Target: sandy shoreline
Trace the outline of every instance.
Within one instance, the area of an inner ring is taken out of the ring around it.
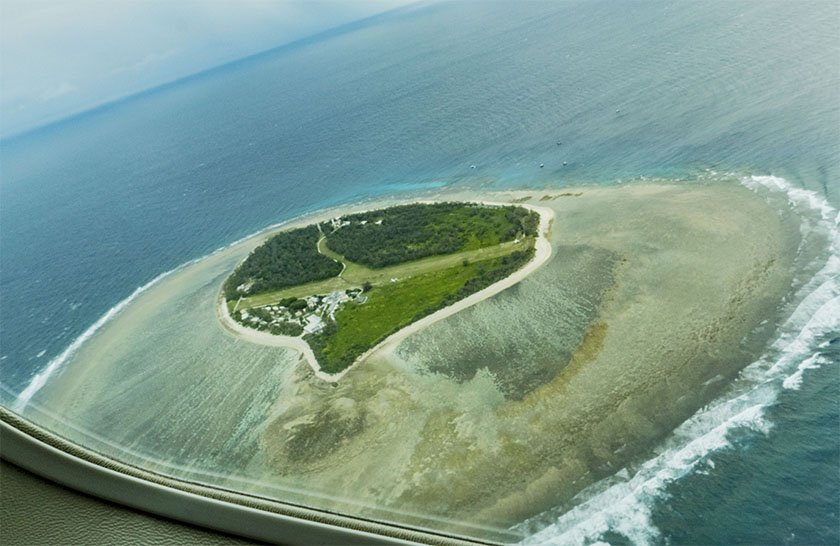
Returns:
[[[479,303],[520,282],[549,260],[552,250],[549,235],[551,223],[554,217],[554,211],[549,208],[526,204],[517,204],[538,214],[540,218],[534,256],[526,265],[505,278],[471,295],[406,326],[383,340],[355,359],[351,365],[338,373],[332,374],[322,371],[312,350],[308,343],[300,337],[276,335],[247,328],[238,323],[230,316],[224,297],[220,295],[217,307],[217,316],[227,332],[253,343],[271,346],[291,348],[298,351],[319,379],[329,382],[337,382],[351,370],[374,353],[381,351],[389,355],[398,344],[409,336],[437,322]],[[510,203],[483,201],[475,201],[483,205],[500,206],[510,206]],[[419,200],[415,202],[430,203],[438,202],[433,200]]]
[[[400,342],[409,336],[443,319],[470,307],[520,282],[545,264],[551,256],[552,248],[549,238],[551,224],[554,217],[554,210],[547,208],[524,204],[518,205],[538,213],[540,217],[534,257],[523,267],[504,279],[422,319],[411,324],[390,336],[374,347],[359,357],[353,366],[375,352],[382,350],[385,355],[390,355]],[[484,202],[481,204],[502,204],[496,203]]]

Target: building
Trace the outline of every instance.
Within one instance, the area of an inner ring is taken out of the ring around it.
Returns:
[[[322,320],[319,316],[313,314],[307,317],[306,321],[306,325],[304,327],[304,334],[312,334],[320,332],[324,328],[324,324]]]

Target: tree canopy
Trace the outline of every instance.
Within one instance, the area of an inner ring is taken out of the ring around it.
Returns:
[[[354,262],[373,268],[380,268],[435,255],[447,254],[489,246],[512,240],[518,236],[536,235],[538,220],[537,214],[523,207],[510,206],[496,207],[458,203],[438,203],[434,204],[412,204],[350,215],[341,218],[341,226],[329,233],[326,243],[329,248]]]
[[[269,239],[251,253],[245,261],[241,263],[225,283],[224,292],[227,299],[293,286],[336,276],[341,272],[342,265],[334,260],[319,253],[316,246],[320,235],[317,226],[312,225],[307,227],[279,233]]]

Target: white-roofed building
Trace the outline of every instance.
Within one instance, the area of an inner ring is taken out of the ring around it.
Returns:
[[[306,321],[306,325],[304,327],[304,333],[309,334],[320,332],[324,327],[324,323],[322,319],[318,316],[313,314],[307,317]]]

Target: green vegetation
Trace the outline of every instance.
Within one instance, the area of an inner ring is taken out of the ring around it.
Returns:
[[[533,255],[533,248],[524,251],[516,251],[503,257],[426,273],[400,282],[377,286],[369,292],[365,304],[349,303],[336,312],[334,322],[329,322],[323,331],[303,337],[312,348],[322,369],[329,373],[336,373],[348,367],[363,353],[400,329],[430,314],[470,295],[506,277],[527,263]]]
[[[253,317],[258,320],[249,323],[244,317],[242,311],[236,311],[233,315],[233,319],[254,329],[262,331],[267,331],[275,335],[282,335],[295,337],[300,336],[303,332],[303,327],[296,323],[284,321],[273,321],[274,317],[266,308],[253,308],[246,311],[248,318]]]
[[[326,243],[328,247],[351,261],[373,268],[380,268],[435,255],[448,254],[496,245],[520,237],[536,235],[538,216],[527,208],[510,206],[494,207],[457,203],[442,203],[438,204],[413,204],[341,217],[342,225],[329,233]]]
[[[521,206],[491,206],[457,203],[407,205],[342,217],[319,226],[315,225],[274,235],[254,251],[225,282],[223,290],[232,319],[247,327],[276,334],[296,337],[304,335],[323,371],[334,374],[350,366],[359,356],[401,328],[505,278],[533,258],[539,215]]]
[[[282,335],[294,337],[300,336],[303,332],[303,327],[299,325],[292,323],[282,323],[269,326],[268,330],[271,334],[276,335]]]
[[[326,294],[334,291],[361,286],[366,281],[376,285],[389,282],[391,278],[403,279],[421,274],[462,264],[463,258],[475,262],[509,254],[516,250],[525,250],[533,245],[534,239],[528,238],[517,243],[513,241],[490,247],[448,255],[435,256],[379,269],[373,269],[351,262],[336,254],[347,266],[341,276],[278,290],[266,292],[243,298],[238,308],[245,308],[273,304],[284,298],[291,297],[298,298],[316,294]]]
[[[321,233],[315,225],[303,228],[282,232],[272,237],[254,251],[233,273],[225,282],[223,289],[226,299],[233,299],[243,295],[255,294],[337,276],[342,268],[341,264],[330,258],[319,253],[316,245]]]
[[[299,311],[307,308],[307,303],[305,300],[293,297],[282,298],[277,305],[288,308],[293,311]]]

